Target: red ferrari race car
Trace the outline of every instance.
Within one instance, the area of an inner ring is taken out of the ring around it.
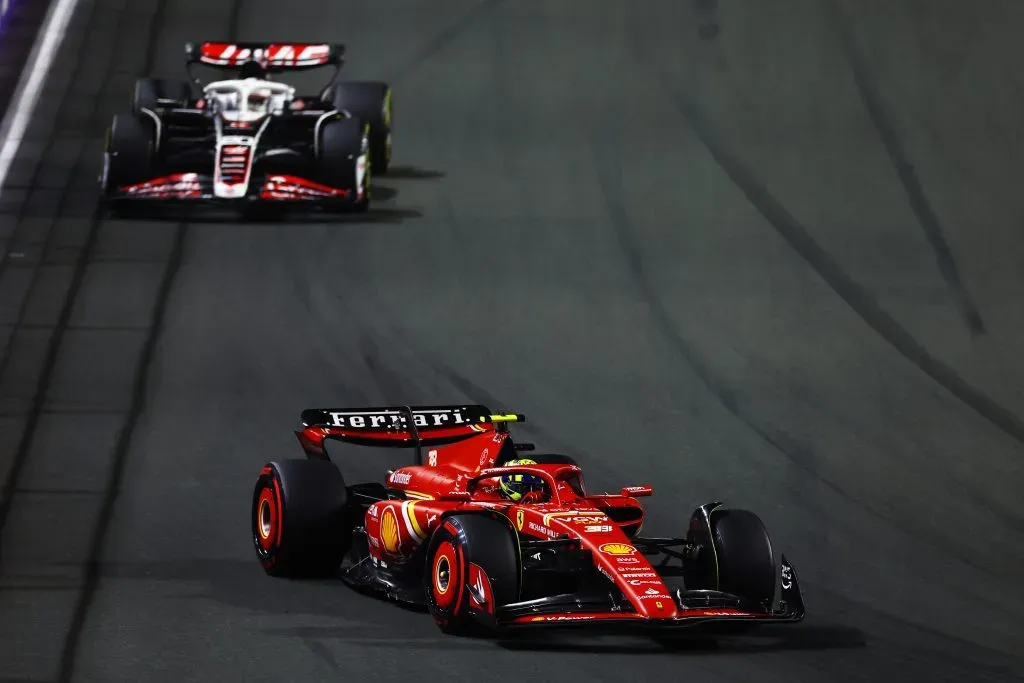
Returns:
[[[765,527],[755,514],[709,502],[693,511],[685,538],[641,537],[645,511],[638,498],[653,494],[651,486],[627,486],[617,494],[588,494],[581,469],[571,456],[535,453],[533,444],[513,442],[508,423],[525,421],[523,415],[496,415],[480,404],[451,406],[305,410],[302,430],[295,432],[308,458],[270,462],[260,472],[252,500],[252,531],[257,557],[270,576],[338,575],[355,589],[428,609],[443,632],[457,634],[482,633],[497,634],[511,628],[577,625],[629,630],[699,627],[731,631],[773,622],[798,622],[805,617],[796,571],[783,554],[777,559]],[[347,483],[341,469],[328,456],[324,442],[331,439],[364,445],[413,449],[416,463],[389,472],[385,482]]]

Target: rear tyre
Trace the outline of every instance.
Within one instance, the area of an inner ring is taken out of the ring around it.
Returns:
[[[365,212],[369,209],[371,193],[371,162],[372,154],[369,148],[369,125],[356,118],[340,118],[326,122],[320,129],[318,164],[320,179],[328,186],[340,188],[351,188],[355,194],[354,201],[349,207],[357,212]]]
[[[163,107],[185,107],[192,98],[192,91],[188,82],[170,79],[156,78],[141,78],[136,81],[132,97],[133,112],[139,113],[143,108],[153,110]]]
[[[370,155],[373,173],[385,175],[390,165],[392,150],[392,91],[388,84],[381,82],[343,82],[332,85],[324,95],[340,111],[347,111],[355,118],[365,121],[370,127]]]
[[[100,180],[103,194],[108,197],[121,187],[141,182],[151,177],[155,150],[155,127],[151,122],[131,114],[118,114],[113,117],[111,125],[107,132],[103,169]]]
[[[510,523],[506,518],[490,514],[456,514],[448,517],[432,536],[427,551],[425,586],[428,609],[442,632],[462,636],[492,634],[487,622],[479,622],[471,616],[471,610],[478,610],[494,618],[497,608],[517,601],[520,592],[521,568],[518,543]],[[482,603],[476,596],[476,590],[482,590]]]
[[[258,558],[266,573],[272,576],[297,578],[332,575],[336,572],[351,544],[351,529],[348,511],[348,494],[343,476],[335,464],[329,461],[296,459],[269,463],[263,468],[255,486],[252,503],[251,522],[254,545]]]
[[[746,510],[718,509],[711,514],[713,540],[718,560],[719,590],[734,594],[761,605],[765,610],[770,609],[775,596],[776,582],[776,570],[774,556],[768,532],[758,515]]]

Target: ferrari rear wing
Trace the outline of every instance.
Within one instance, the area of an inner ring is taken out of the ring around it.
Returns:
[[[415,447],[417,464],[422,464],[422,447],[455,442],[485,432],[506,431],[509,422],[525,422],[525,416],[518,414],[493,414],[487,406],[473,404],[461,405],[393,406],[328,409],[308,409],[303,411],[301,417],[303,429],[295,432],[305,452],[312,458],[327,458],[322,441],[332,439],[363,445],[399,448]]]

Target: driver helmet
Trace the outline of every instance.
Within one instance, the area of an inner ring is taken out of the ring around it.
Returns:
[[[544,482],[540,477],[523,473],[501,475],[499,482],[499,488],[502,494],[512,501],[520,501],[523,497],[532,492],[542,492],[544,488]],[[503,466],[508,467],[522,465],[533,465],[538,464],[532,459],[518,459],[506,462]]]
[[[270,93],[262,90],[258,90],[250,93],[247,99],[247,108],[248,112],[256,114],[264,114],[268,112],[270,97]]]
[[[240,69],[239,78],[244,79],[254,78],[258,79],[265,80],[268,72],[264,65],[258,61],[251,60],[244,63]]]

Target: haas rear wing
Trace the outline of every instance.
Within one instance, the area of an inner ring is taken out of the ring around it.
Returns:
[[[244,42],[190,42],[185,45],[186,60],[189,66],[197,63],[213,67],[228,68],[237,68],[250,61],[258,62],[271,72],[302,70],[327,66],[340,67],[344,62],[345,46],[341,44],[311,43],[266,43]]]
[[[421,447],[451,443],[483,432],[506,431],[509,422],[525,422],[525,416],[518,414],[497,415],[484,405],[440,405],[436,406],[396,406],[329,409],[311,409],[303,411],[301,416],[303,429],[295,432],[304,450],[310,458],[327,459],[323,443],[325,439],[334,439],[362,445],[416,448],[416,463],[422,464]]]

